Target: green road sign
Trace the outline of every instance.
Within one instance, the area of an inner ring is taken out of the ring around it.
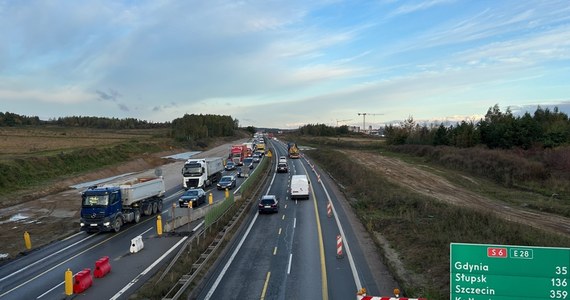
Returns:
[[[509,300],[542,299],[546,300],[559,299],[570,299],[570,248],[531,247],[521,246],[474,244],[451,243],[450,252],[450,300]]]

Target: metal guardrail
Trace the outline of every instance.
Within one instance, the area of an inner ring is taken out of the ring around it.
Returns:
[[[252,197],[248,197],[245,201],[234,201],[233,195],[226,199],[222,204],[208,212],[205,217],[205,224],[204,228],[191,238],[186,241],[159,279],[159,283],[172,268],[180,257],[195,240],[199,245],[200,235],[205,240],[207,235],[211,228],[215,228],[219,222],[223,221],[234,205],[241,202],[237,212],[233,215],[229,222],[218,232],[211,243],[206,247],[204,251],[192,265],[189,273],[182,275],[177,282],[161,300],[175,300],[179,299],[205,266],[215,254],[222,243],[226,239],[227,235],[244,215],[252,201],[258,195],[268,178],[271,170],[268,166],[271,159],[265,158],[257,167],[266,172],[255,172],[245,181],[249,183],[245,186],[241,193],[250,192],[250,186],[261,177],[262,184],[255,185],[251,193]]]

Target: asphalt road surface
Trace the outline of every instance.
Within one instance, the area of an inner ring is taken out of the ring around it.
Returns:
[[[257,214],[257,205],[254,205],[246,224],[234,240],[230,249],[206,281],[198,295],[198,299],[354,299],[358,290],[364,286],[370,295],[390,295],[397,284],[388,273],[378,285],[371,271],[366,256],[357,242],[354,233],[336,194],[329,192],[330,180],[320,180],[320,171],[305,159],[300,159],[288,159],[289,173],[273,173],[269,186],[265,188],[265,194],[276,195],[280,200],[280,212],[273,214]],[[307,174],[311,183],[311,193],[308,200],[291,200],[288,193],[291,176],[296,174]],[[275,158],[286,155],[286,147],[282,142],[270,141]],[[339,234],[343,239],[342,258],[337,255],[337,238]],[[329,217],[327,213],[327,204],[329,200],[335,213]]]

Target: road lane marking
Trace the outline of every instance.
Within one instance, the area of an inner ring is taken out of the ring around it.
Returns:
[[[346,237],[335,208],[333,203],[328,192],[323,183],[323,180],[321,180],[320,183],[327,197],[327,199],[331,205],[332,212],[335,219],[336,224],[339,229],[341,237],[343,241],[343,246],[346,250],[346,254],[349,260],[349,264],[351,269],[357,290],[361,290],[362,286],[354,261],[353,257],[352,257],[348,241]]]
[[[204,299],[209,300],[212,296],[216,289],[219,284],[232,263],[243,244],[255,222],[256,221],[259,214],[256,213],[253,219],[249,225],[243,237],[242,238],[234,251],[226,264],[216,279],[216,280],[208,292],[208,293]]]
[[[27,265],[27,266],[20,269],[5,277],[1,278],[0,277],[0,282],[1,282],[25,270],[41,262],[70,248],[85,241],[86,240],[91,238],[95,236],[96,235],[90,235],[85,238],[66,247],[60,250],[42,258],[32,263]],[[2,296],[5,294],[1,294],[0,296]]]
[[[282,219],[283,221],[285,218],[285,214],[283,214]]]
[[[278,235],[281,235],[282,229],[283,228],[279,228]]]
[[[266,278],[262,292],[260,300],[261,298],[261,300],[265,299],[266,292],[267,290],[268,284],[271,274],[271,272],[268,272]]]
[[[109,300],[113,300],[117,299],[123,294],[131,287],[140,279],[156,266],[159,263],[164,259],[175,249],[183,242],[189,237],[185,236],[152,264],[148,267],[136,277],[128,284],[111,298]]]
[[[324,247],[322,234],[322,230],[318,213],[318,206],[314,189],[310,189],[313,197],[313,202],[315,210],[315,217],[317,225],[318,240],[320,257],[321,268],[322,290],[322,300],[329,300],[328,293],[328,286],[327,279],[326,264],[324,252]],[[308,175],[308,173],[305,167],[301,164],[305,170]]]
[[[277,247],[274,247],[273,255],[275,256],[277,252]]]
[[[204,225],[205,221],[203,221],[199,223],[192,231],[192,232],[196,232],[200,227]]]
[[[292,253],[290,253],[289,258],[288,266],[287,270],[287,274],[289,275],[291,271],[292,259]]]

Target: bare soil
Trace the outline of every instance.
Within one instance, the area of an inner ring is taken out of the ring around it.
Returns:
[[[347,150],[343,152],[348,154],[355,162],[384,173],[389,180],[420,193],[450,204],[460,206],[467,207],[487,212],[491,212],[508,221],[517,222],[541,229],[570,237],[570,219],[557,215],[527,209],[485,197],[455,185],[442,177],[397,159],[388,157],[373,153],[360,151]],[[469,178],[472,182],[476,182],[474,178]]]
[[[0,244],[0,261],[16,257],[19,254],[26,251],[23,236],[24,232],[29,232],[32,242],[32,247],[35,248],[78,232],[79,224],[80,195],[78,190],[69,187],[73,185],[133,172],[139,172],[163,165],[172,160],[160,158],[172,152],[154,154],[112,167],[100,170],[60,181],[33,192],[23,193],[14,198],[13,202],[22,203],[0,209],[0,240],[4,242]]]

